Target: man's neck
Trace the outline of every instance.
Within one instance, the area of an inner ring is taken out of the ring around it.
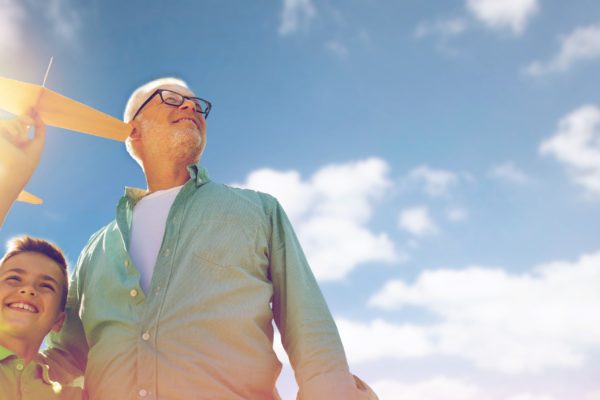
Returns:
[[[28,339],[11,337],[6,335],[0,334],[0,345],[4,347],[12,352],[27,363],[31,361],[37,354],[42,340],[36,341],[33,343],[35,341]]]
[[[178,165],[166,165],[152,166],[145,166],[144,172],[146,177],[147,189],[149,193],[155,192],[160,190],[164,190],[183,185],[188,181],[190,177],[186,166]]]

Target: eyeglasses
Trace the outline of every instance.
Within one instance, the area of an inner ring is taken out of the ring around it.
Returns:
[[[190,100],[194,103],[195,111],[203,115],[205,120],[207,118],[212,106],[210,102],[202,98],[185,96],[170,90],[158,89],[142,104],[134,115],[132,121],[150,101],[158,94],[163,102],[168,105],[178,107],[183,104],[185,100]]]

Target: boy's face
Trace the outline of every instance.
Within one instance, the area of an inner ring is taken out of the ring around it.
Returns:
[[[51,330],[59,331],[64,320],[64,313],[60,309],[61,298],[63,290],[67,290],[63,286],[64,276],[60,266],[51,259],[42,254],[34,252],[25,252],[16,255],[5,261],[0,267],[0,333],[15,337],[39,340],[45,336]]]

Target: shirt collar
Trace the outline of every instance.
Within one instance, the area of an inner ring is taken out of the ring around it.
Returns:
[[[2,361],[10,356],[16,355],[14,353],[4,347],[0,345],[0,361]]]
[[[187,166],[187,168],[191,182],[192,180],[197,188],[209,181],[207,170],[203,167],[198,164],[191,164]],[[147,190],[139,188],[129,187],[125,187],[125,196],[133,201],[133,205],[134,204],[147,194]]]
[[[199,165],[194,164],[190,164],[187,168],[191,179],[195,182],[196,187],[198,187],[209,181],[207,170],[203,167]]]
[[[49,376],[49,368],[47,364],[45,359],[39,354],[31,361],[37,364],[41,369],[41,377],[43,381],[47,384],[52,385],[53,387],[57,385],[57,383],[51,380]],[[18,359],[18,356],[14,353],[8,349],[0,345],[0,362],[5,360],[12,356]]]

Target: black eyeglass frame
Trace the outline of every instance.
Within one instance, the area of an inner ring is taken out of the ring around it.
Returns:
[[[195,111],[203,115],[205,120],[206,120],[210,111],[212,107],[212,103],[205,99],[200,98],[196,97],[185,96],[172,90],[166,89],[157,89],[153,94],[146,99],[146,100],[138,109],[131,120],[133,121],[146,105],[147,105],[158,93],[161,99],[161,102],[171,106],[178,107],[183,104],[185,100],[191,100],[195,105]],[[182,97],[181,103],[177,104],[173,104],[166,101],[163,97],[162,93],[166,91],[177,94]],[[206,104],[205,110],[200,110],[196,107],[197,103],[193,100],[197,100]]]

